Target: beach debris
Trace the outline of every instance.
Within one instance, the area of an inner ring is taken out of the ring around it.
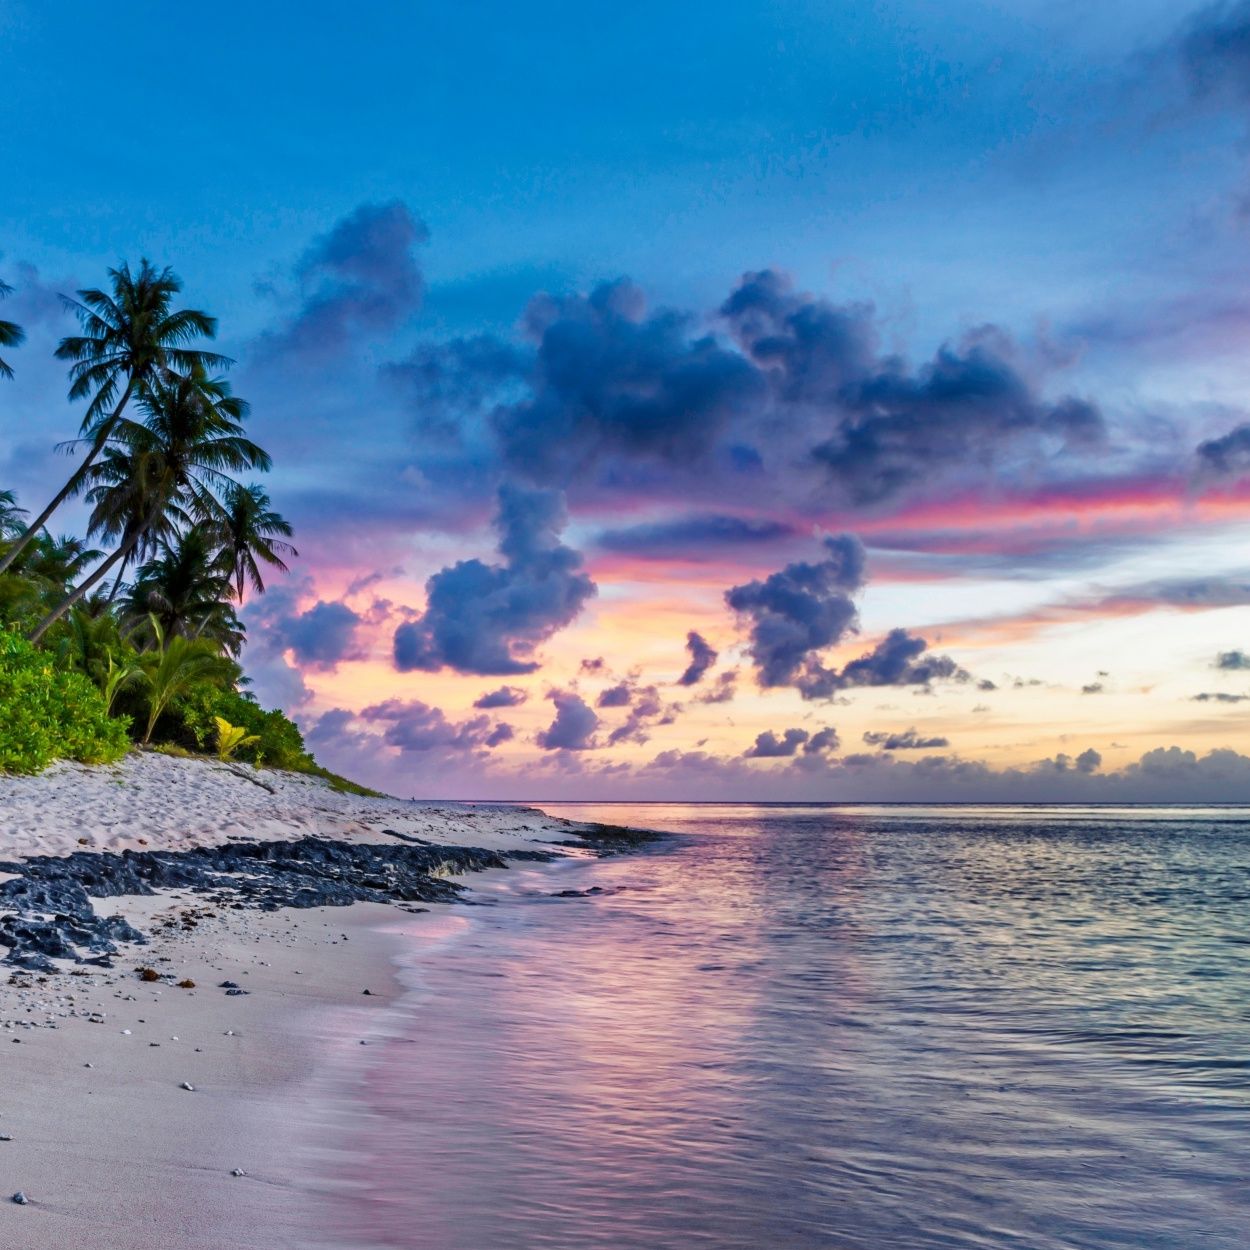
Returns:
[[[159,972],[149,967],[140,967],[135,969],[137,975],[140,980],[144,982],[156,982],[161,980],[161,976]]]
[[[228,980],[219,983],[219,988],[226,989],[235,989],[239,988],[236,982]]]
[[[88,1069],[92,1069],[94,1065],[90,1062],[86,1062],[83,1066]]]
[[[367,988],[362,991],[362,995],[367,996],[372,996],[372,991]]]
[[[230,1174],[234,1177],[243,1177],[247,1176],[247,1172],[243,1169],[239,1168],[233,1168]]]
[[[12,1195],[11,1202],[18,1205],[29,1205],[29,1200],[26,1194],[22,1191],[18,1191]]]
[[[124,1029],[120,1031],[121,1035],[128,1036],[132,1035],[132,1030],[128,1029]]]
[[[9,1142],[13,1140],[12,1136],[10,1134],[6,1134],[0,1133],[0,1142]]]
[[[177,983],[177,988],[188,989],[193,989],[197,986],[194,980],[187,978]]]
[[[180,1084],[180,1088],[185,1091],[194,1092],[195,1087],[190,1083],[185,1081]]]

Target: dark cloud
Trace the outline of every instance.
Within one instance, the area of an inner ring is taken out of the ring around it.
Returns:
[[[588,296],[538,297],[528,307],[524,323],[536,347],[528,397],[521,403],[498,405],[491,416],[506,464],[542,482],[566,484],[573,474],[613,457],[641,458],[678,464],[684,468],[708,454],[735,417],[749,410],[760,392],[759,378],[746,360],[695,329],[691,317],[667,309],[648,314],[641,291],[625,280],[599,285]]]
[[[721,673],[716,680],[696,701],[705,704],[715,704],[732,702],[736,694],[737,670],[730,670]]]
[[[498,722],[485,740],[485,747],[492,749],[501,744],[514,738],[515,732],[512,726],[503,722]]]
[[[558,540],[567,520],[561,496],[557,492],[525,490],[506,484],[499,491],[499,511],[496,521],[504,564],[489,565],[477,559],[464,560],[433,575],[426,583],[427,605],[423,615],[398,627],[394,636],[394,659],[397,669],[434,671],[445,666],[465,674],[504,675],[527,673],[539,668],[532,656],[535,646],[574,620],[597,588],[581,567],[581,555]]]
[[[610,732],[608,740],[608,745],[615,745],[627,741],[642,743],[649,741],[649,730],[654,725],[672,723],[680,710],[680,705],[665,705],[655,685],[633,687],[630,691],[629,701],[630,711],[625,721]]]
[[[1231,671],[1245,671],[1250,670],[1250,655],[1240,650],[1232,650],[1218,654],[1213,666],[1218,670]]]
[[[1222,692],[1202,692],[1192,697],[1192,701],[1203,702],[1213,702],[1225,704],[1234,704],[1250,700],[1250,695],[1241,695]]]
[[[333,668],[339,661],[356,656],[356,631],[362,620],[360,615],[342,603],[319,601],[307,611],[274,621],[273,626],[299,662],[315,668]]]
[[[766,578],[730,588],[724,596],[728,606],[750,624],[750,651],[761,687],[772,687],[796,683],[820,651],[837,643],[857,625],[857,612],[850,596],[864,585],[865,556],[862,544],[852,534],[824,539],[825,559],[819,563],[795,562]]]
[[[1084,695],[1093,695],[1100,694],[1105,692],[1105,685],[1101,682],[1094,682],[1081,686],[1081,693]]]
[[[745,546],[764,546],[794,537],[799,531],[788,523],[768,519],[750,518],[718,513],[700,513],[664,521],[653,522],[604,531],[597,536],[596,543],[601,549],[645,558],[698,560],[713,559]]]
[[[1234,3],[1220,2],[1205,6],[1187,19],[1175,43],[1183,69],[1195,94],[1201,97],[1225,97],[1244,102],[1250,101],[1250,3],[1240,0]]]
[[[928,687],[932,682],[943,680],[966,681],[970,677],[951,657],[927,654],[928,642],[900,628],[892,630],[868,653],[850,662],[840,671],[827,669],[817,661],[810,663],[797,685],[804,699],[829,699],[838,691],[855,687],[910,686]]]
[[[510,728],[493,724],[485,714],[460,722],[449,721],[441,710],[418,700],[405,701],[393,699],[364,708],[359,714],[359,719],[384,725],[383,741],[405,753],[423,753],[432,751],[457,752],[492,747],[511,736]]]
[[[687,687],[698,684],[711,667],[716,663],[719,654],[697,631],[688,631],[686,645],[691,657],[690,663],[678,679],[678,684]]]
[[[536,736],[537,745],[546,750],[587,750],[596,747],[595,734],[600,722],[597,715],[578,694],[571,691],[553,690],[548,696],[556,706],[556,715],[550,726]]]
[[[839,735],[834,727],[825,727],[813,734],[804,745],[804,753],[810,755],[818,755],[837,750],[840,744]]]
[[[314,243],[298,265],[296,274],[302,297],[301,307],[285,327],[262,340],[262,350],[272,353],[291,352],[318,357],[343,351],[358,332],[379,333],[397,329],[419,309],[425,285],[413,250],[428,239],[428,230],[401,201],[378,204],[364,204],[334,226],[330,232]]]
[[[1100,443],[1105,433],[1102,418],[1092,405],[1075,397],[1047,403],[1011,359],[1011,345],[1003,334],[989,327],[972,334],[958,347],[944,346],[932,361],[913,373],[899,357],[878,357],[870,306],[839,306],[795,291],[787,278],[773,270],[747,274],[720,310],[747,356],[765,373],[780,409],[820,415],[813,428],[825,427],[810,453],[843,495],[855,504],[874,504],[922,488],[931,489],[944,473],[988,475],[1006,461],[1042,462],[1063,451],[1086,450]]]
[[[809,735],[807,731],[800,729],[787,729],[779,739],[773,731],[761,732],[756,738],[754,743],[745,753],[745,758],[780,758],[793,757],[802,745],[808,741]]]
[[[599,708],[613,708],[627,706],[631,703],[632,691],[630,685],[624,681],[602,691],[595,702]]]
[[[947,738],[938,736],[922,737],[914,727],[903,731],[867,731],[862,736],[865,743],[888,751],[948,748],[950,744]]]
[[[584,674],[591,675],[603,673],[607,667],[605,659],[601,657],[583,659],[580,664],[579,671]]]
[[[472,704],[475,708],[487,710],[505,707],[514,707],[523,704],[528,698],[527,693],[518,687],[508,686],[502,686],[495,690],[483,694]]]
[[[1250,424],[1242,424],[1223,436],[1205,441],[1199,444],[1196,451],[1200,476],[1217,479],[1233,480],[1242,478],[1250,474]]]

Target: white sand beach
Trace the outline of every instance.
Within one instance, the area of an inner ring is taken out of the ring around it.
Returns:
[[[58,961],[55,975],[19,969],[0,971],[0,1245],[28,1250],[204,1250],[317,1246],[318,1205],[335,1199],[335,1127],[351,1109],[332,1106],[333,1090],[367,1062],[369,1036],[385,1024],[387,1004],[399,990],[390,964],[400,929],[422,919],[381,904],[270,911],[222,907],[187,889],[96,901],[97,912],[123,915],[152,941],[123,948],[111,968]],[[318,837],[394,844],[384,829],[449,845],[518,849],[567,836],[567,827],[529,810],[420,805],[336,793],[320,780],[153,754],[133,754],[115,768],[88,769],[62,764],[37,777],[0,779],[0,860],[85,851],[182,850],[240,840]],[[229,994],[224,981],[246,992]]]

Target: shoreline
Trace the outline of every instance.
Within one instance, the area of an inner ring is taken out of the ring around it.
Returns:
[[[342,1092],[367,1069],[368,1044],[406,992],[397,963],[410,926],[436,921],[479,876],[449,880],[450,871],[506,872],[508,862],[614,853],[652,839],[641,831],[594,830],[529,809],[420,804],[335,794],[321,783],[265,773],[273,792],[212,763],[145,755],[112,769],[60,768],[34,778],[0,778],[0,903],[0,926],[70,938],[72,960],[0,946],[30,968],[6,962],[0,973],[0,1045],[7,1060],[0,1122],[0,1243],[38,1250],[92,1245],[105,1250],[318,1247],[318,1213],[342,1194],[335,1153],[350,1136],[352,1106]],[[97,918],[116,916],[149,940],[134,946],[48,910],[72,865],[118,870],[118,882],[86,885]],[[335,850],[311,894],[299,854],[328,845]],[[191,862],[206,875],[162,886],[162,879]],[[320,889],[339,902],[354,890],[358,900],[339,906],[308,906]],[[101,791],[111,801],[91,825],[92,798]],[[34,895],[21,874],[52,874]],[[393,900],[372,902],[394,879],[402,888]],[[242,852],[259,856],[230,878]],[[119,893],[137,879],[143,894]],[[243,834],[243,822],[253,823],[260,837]]]

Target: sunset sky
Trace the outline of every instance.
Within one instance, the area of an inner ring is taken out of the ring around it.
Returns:
[[[0,392],[0,484],[35,506],[61,481],[66,462],[52,448],[79,424],[51,348],[72,327],[55,294],[104,283],[107,267],[145,255],[181,274],[188,303],[216,314],[255,436],[275,458],[266,489],[296,527],[300,559],[245,611],[254,693],[291,712],[326,765],[404,796],[574,798],[1250,800],[1250,2],[991,0],[616,6],[380,3],[286,6],[218,3],[209,36],[197,6],[0,1],[6,107],[0,138],[0,278],[16,288],[2,311],[29,331]]]

